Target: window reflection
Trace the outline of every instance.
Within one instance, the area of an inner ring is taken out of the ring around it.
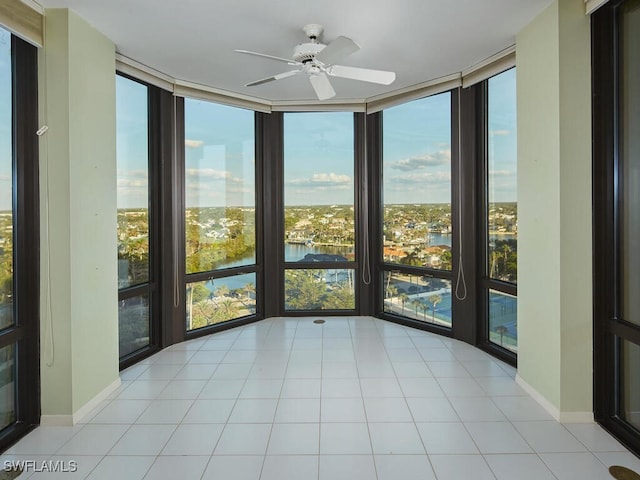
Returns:
[[[495,279],[517,283],[517,231],[518,221],[517,198],[517,128],[515,68],[488,79],[488,177],[487,181],[488,191],[487,217],[488,223],[488,276]]]
[[[441,326],[451,327],[452,323],[451,296],[451,281],[425,276],[414,275],[397,272],[385,272],[383,289],[384,295],[384,312],[393,314]]]
[[[285,310],[355,310],[354,270],[350,269],[294,269],[285,271]]]
[[[397,106],[384,111],[383,154],[383,192],[384,202],[383,223],[383,262],[446,270],[452,270],[451,251],[452,239],[451,204],[451,94],[447,92]]]
[[[185,214],[186,270],[187,274],[254,264],[256,260],[255,225],[254,113],[250,111],[192,99],[185,99],[185,195],[186,209]]]
[[[284,116],[284,219],[285,225],[284,244],[285,262],[353,261],[355,248],[354,185],[354,159],[353,114],[344,112],[316,112],[312,113],[291,113]]]
[[[149,282],[149,162],[148,139],[148,87],[118,75],[116,79],[116,126],[117,130],[116,143],[117,153],[118,257],[118,287],[123,288]]]
[[[517,297],[494,290],[489,290],[489,300],[488,304],[489,312],[489,340],[494,343],[514,352],[517,352],[517,341],[518,337],[517,324]]]
[[[186,289],[187,314],[186,319],[186,327],[188,331],[255,314],[256,310],[256,275],[251,273],[198,282],[188,283]]]
[[[12,159],[13,155],[12,138],[12,79],[11,56],[11,34],[7,31],[0,28],[0,330],[14,324],[13,307],[13,290],[14,282],[13,273],[14,261],[13,257],[14,249],[13,198],[13,170]]]

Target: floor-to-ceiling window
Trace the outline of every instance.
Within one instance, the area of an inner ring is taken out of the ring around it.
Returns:
[[[258,258],[257,241],[255,132],[254,111],[187,98],[184,102],[184,226],[186,289],[186,328],[188,332],[236,319],[254,316],[256,312]]]
[[[483,262],[482,289],[480,293],[484,298],[486,321],[486,337],[490,343],[513,352],[517,352],[517,176],[516,76],[514,68],[486,80],[486,152],[484,174],[481,181],[484,185],[483,219]]]
[[[382,166],[382,241],[381,250],[383,274],[381,278],[385,313],[448,328],[452,327],[452,238],[454,227],[452,220],[452,170],[451,155],[452,133],[452,96],[449,91],[390,108],[383,111]]]
[[[175,193],[180,218],[174,222],[176,255],[162,255],[162,276],[168,266],[173,268],[173,278],[161,277],[162,308],[172,311],[173,335],[164,344],[206,332],[273,315],[378,313],[386,318],[437,331],[471,343],[487,345],[513,362],[517,348],[516,290],[517,274],[517,226],[515,88],[514,70],[510,70],[470,87],[440,93],[394,106],[372,115],[343,112],[276,112],[268,114],[192,98],[178,99],[175,104],[175,135],[178,146],[173,153],[177,174],[168,184]],[[127,264],[128,279],[145,273],[143,257]],[[144,235],[125,236],[126,240],[154,247]],[[141,302],[131,308],[148,316],[150,307]],[[141,114],[136,129],[143,133],[146,123]],[[140,180],[152,171],[135,170]],[[468,271],[457,268],[466,262]]]
[[[640,118],[640,0],[618,0],[605,5],[593,14],[593,94],[594,234],[594,322],[595,418],[636,452],[640,452],[640,339],[640,254]]]
[[[0,27],[0,450],[26,432],[30,426],[39,422],[39,303],[38,172],[37,140],[35,134],[37,128],[37,102],[36,49]]]
[[[152,172],[155,167],[150,154],[149,101],[149,86],[117,74],[116,80],[117,178],[118,231],[119,347],[121,360],[154,346],[157,342],[156,331],[158,323],[151,320],[159,315],[155,298],[158,294],[154,257],[157,253],[156,232],[153,227],[157,214],[157,207],[152,200],[153,181]]]
[[[356,309],[356,265],[355,261],[356,243],[355,187],[354,182],[354,114],[347,112],[311,112],[307,113],[289,113],[284,115],[284,295],[284,307],[285,311],[352,310]]]

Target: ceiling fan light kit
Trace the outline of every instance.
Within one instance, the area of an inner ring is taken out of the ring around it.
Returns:
[[[352,39],[342,36],[338,37],[327,45],[321,43],[317,40],[323,31],[323,26],[316,24],[304,25],[303,30],[309,39],[309,42],[302,43],[294,47],[293,58],[289,59],[246,50],[235,50],[235,52],[261,57],[285,63],[299,68],[248,83],[244,86],[251,87],[267,83],[303,73],[307,75],[316,95],[319,100],[326,100],[334,97],[336,93],[328,77],[330,76],[379,84],[388,85],[395,81],[395,73],[393,72],[354,67],[343,66],[336,63],[359,50],[359,46]]]

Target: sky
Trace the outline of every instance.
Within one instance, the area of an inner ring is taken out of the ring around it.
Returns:
[[[191,99],[185,99],[186,206],[254,206],[255,200],[253,179],[255,170],[254,115],[252,111]],[[447,92],[386,109],[383,113],[383,195],[385,203],[451,203],[451,94]],[[284,187],[285,205],[316,205],[353,204],[354,194],[353,114],[348,112],[310,112],[284,114]],[[142,207],[147,205],[146,87],[118,76],[117,82],[118,188],[120,208]],[[515,70],[510,70],[489,80],[489,138],[490,202],[516,201],[516,141]]]
[[[383,202],[389,204],[451,203],[451,94],[447,92],[409,102],[383,111]]]
[[[354,115],[350,112],[313,112],[311,113],[285,113],[284,118],[284,195],[285,205],[348,205],[354,203]]]
[[[5,30],[0,28],[0,210],[10,210],[12,207],[12,146],[11,121],[11,35]]]
[[[489,139],[488,149],[489,177],[489,202],[512,202],[517,200],[517,180],[516,176],[517,158],[517,143],[516,81],[516,72],[515,68],[489,79],[488,121]]]

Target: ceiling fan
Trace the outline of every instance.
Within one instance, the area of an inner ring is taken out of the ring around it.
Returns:
[[[235,50],[235,52],[276,60],[298,68],[245,84],[246,87],[256,86],[302,73],[306,73],[319,100],[326,100],[334,97],[336,93],[329,79],[330,76],[387,85],[391,84],[395,79],[395,72],[377,70],[337,65],[336,63],[359,50],[359,46],[352,39],[342,36],[338,37],[327,45],[321,43],[317,40],[323,31],[323,26],[316,24],[308,24],[302,28],[310,42],[298,44],[294,49],[292,59],[288,59],[246,50]]]

